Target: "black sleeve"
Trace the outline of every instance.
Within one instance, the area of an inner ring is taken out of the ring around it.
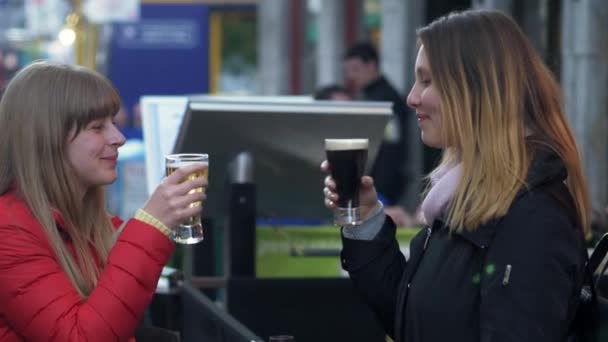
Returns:
[[[481,289],[480,328],[482,342],[527,342],[561,341],[567,328],[574,296],[576,296],[578,279],[582,271],[583,262],[580,253],[580,234],[565,215],[556,208],[545,204],[552,201],[548,198],[535,208],[512,208],[521,214],[506,216],[503,228],[496,235],[487,253]]]
[[[341,254],[342,266],[348,272],[355,287],[377,315],[385,330],[389,335],[393,336],[395,313],[395,307],[400,280],[406,267],[406,259],[400,251],[398,243],[395,237],[395,224],[387,217],[381,230],[374,240],[354,240],[343,237],[343,249]]]

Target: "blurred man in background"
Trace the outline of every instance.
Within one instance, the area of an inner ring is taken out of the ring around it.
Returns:
[[[409,111],[402,97],[380,71],[378,54],[372,43],[362,42],[354,45],[346,52],[344,59],[344,71],[346,82],[355,92],[355,99],[369,101],[386,101],[392,103],[393,116],[389,121],[385,129],[384,136],[370,174],[376,181],[376,187],[380,199],[385,206],[386,213],[391,216],[397,225],[408,226],[415,223],[410,214],[402,207],[398,205],[406,187],[412,182],[416,181],[413,175],[407,174],[405,137],[408,130],[407,124]]]
[[[352,96],[348,93],[347,89],[340,85],[336,84],[332,84],[318,88],[314,93],[312,97],[316,100],[328,100],[343,101],[347,101],[352,100]]]

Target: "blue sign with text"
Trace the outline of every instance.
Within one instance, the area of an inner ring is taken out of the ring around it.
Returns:
[[[157,19],[155,20],[142,20],[137,23],[120,24],[116,29],[115,33],[118,47],[125,49],[194,49],[200,43],[200,34],[199,25],[196,20],[180,19],[182,20],[171,19],[163,20]]]
[[[171,4],[163,5],[141,4],[140,21],[133,23],[115,23],[109,53],[108,76],[121,94],[125,110],[131,115],[137,110],[136,106],[141,95],[178,95],[200,93],[207,93],[209,88],[209,64],[208,60],[209,40],[209,9],[208,5],[190,4]]]

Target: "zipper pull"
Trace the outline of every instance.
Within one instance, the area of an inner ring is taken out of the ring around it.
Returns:
[[[427,230],[427,234],[424,245],[423,250],[426,250],[427,247],[431,236],[432,231],[430,227],[428,227]]]
[[[507,266],[506,264],[505,272],[503,277],[502,284],[504,286],[508,285],[510,279],[511,269],[512,271],[512,267],[509,263]]]

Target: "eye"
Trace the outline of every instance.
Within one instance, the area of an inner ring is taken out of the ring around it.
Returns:
[[[91,122],[87,127],[89,129],[97,130],[101,130],[103,127],[103,122],[102,122],[99,120],[95,120]]]

